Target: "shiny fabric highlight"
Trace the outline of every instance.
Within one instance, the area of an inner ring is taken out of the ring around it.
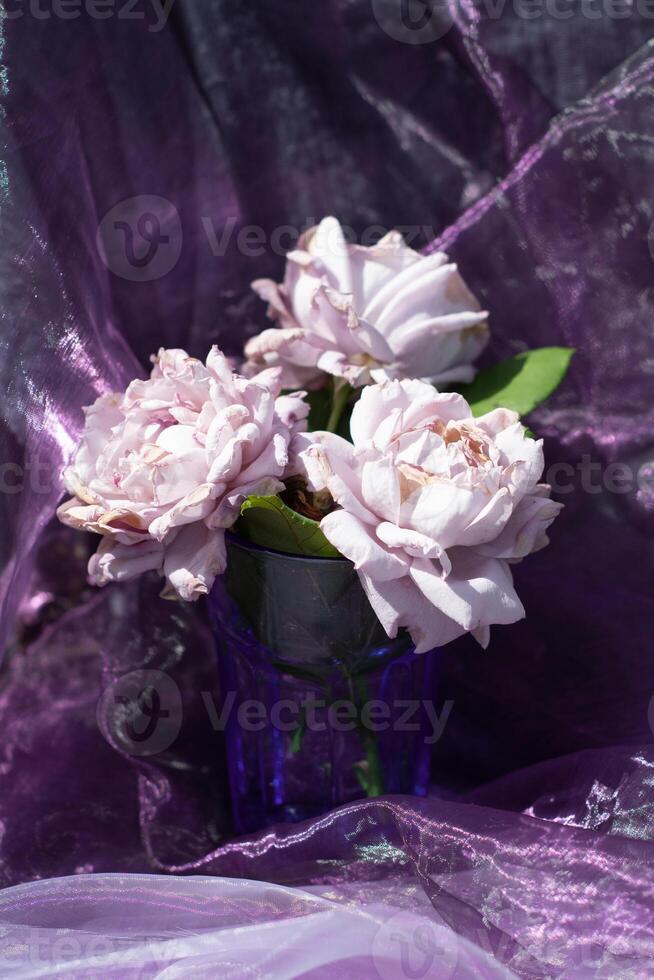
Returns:
[[[473,980],[482,975],[490,980],[509,980],[516,975],[493,961],[491,953],[463,939],[446,926],[417,887],[399,883],[393,891],[369,881],[359,896],[343,889],[293,889],[261,882],[216,877],[166,878],[148,876],[91,875],[80,878],[53,879],[8,889],[0,895],[0,956],[6,976],[26,979],[47,974],[82,980],[164,977],[179,978],[219,976],[236,980],[251,976],[259,978],[305,977],[362,980],[425,974]],[[418,946],[411,950],[414,936]]]

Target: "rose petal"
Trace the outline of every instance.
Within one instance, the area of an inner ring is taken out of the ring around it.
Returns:
[[[411,568],[411,576],[427,599],[447,616],[468,632],[486,625],[513,623],[525,617],[525,611],[515,591],[510,570],[505,561],[479,557],[464,549],[454,549],[450,554],[453,569],[445,579],[428,559],[414,559]]]
[[[137,544],[129,545],[119,543],[111,538],[105,537],[101,542],[96,553],[91,558],[88,565],[89,582],[97,586],[104,586],[111,582],[121,582],[137,577],[147,571],[161,571],[164,553],[164,549],[161,543],[148,538]]]
[[[390,638],[395,638],[400,626],[404,626],[409,632],[417,653],[424,653],[447,644],[465,632],[461,627],[429,602],[410,578],[405,577],[389,581],[374,580],[364,573],[359,573],[362,585],[371,604],[380,621]]]
[[[340,453],[329,449],[339,437],[337,436],[327,444],[312,443],[299,457],[308,476],[311,487],[315,490],[327,488],[336,502],[347,511],[355,515],[363,522],[373,524],[377,522],[375,515],[365,506],[361,498],[360,478],[347,466],[348,454],[344,447]],[[354,459],[353,454],[350,459]]]
[[[222,574],[226,565],[226,555],[223,529],[209,529],[204,525],[197,523],[183,527],[166,548],[163,565],[163,572],[166,578],[167,586],[163,593],[164,597],[170,597],[171,593],[186,601],[195,601],[201,596],[209,593],[217,575]]]
[[[353,563],[356,569],[364,572],[375,581],[387,581],[407,574],[409,566],[407,558],[392,552],[380,544],[373,535],[370,528],[352,514],[340,509],[329,514],[320,523],[321,530],[332,545]]]
[[[564,505],[549,499],[550,487],[541,484],[537,489],[541,496],[528,496],[519,501],[510,518],[499,534],[491,540],[475,546],[475,551],[481,555],[514,560],[521,559],[547,545],[548,541],[546,531],[561,511]]]
[[[378,538],[388,547],[394,549],[402,549],[409,557],[433,559],[437,560],[440,566],[440,575],[445,578],[451,571],[451,563],[446,552],[439,543],[426,536],[414,530],[406,529],[387,522],[382,522],[377,526],[376,533]]]

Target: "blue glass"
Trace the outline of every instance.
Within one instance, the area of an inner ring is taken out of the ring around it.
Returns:
[[[229,535],[227,573],[218,580],[208,600],[217,646],[233,815],[236,832],[247,833],[275,822],[302,820],[361,797],[391,793],[426,794],[433,729],[423,705],[433,698],[437,651],[416,656],[407,633],[389,641],[361,587],[353,566],[345,560],[309,558],[268,551]]]

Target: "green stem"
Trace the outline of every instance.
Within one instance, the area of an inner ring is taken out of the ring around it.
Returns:
[[[347,382],[335,380],[332,398],[332,405],[330,415],[327,423],[326,430],[333,433],[337,431],[342,415],[352,392],[352,388]]]
[[[370,732],[366,732],[362,737],[364,747],[368,764],[368,781],[366,791],[367,798],[375,798],[383,795],[385,791],[383,774],[377,742],[374,734]]]
[[[367,687],[364,680],[348,677],[348,683],[351,699],[355,705],[357,710],[359,736],[366,755],[367,767],[365,791],[368,798],[373,798],[383,795],[385,791],[384,778],[378,743],[376,735],[365,727],[361,721],[362,707],[367,703],[368,697]]]

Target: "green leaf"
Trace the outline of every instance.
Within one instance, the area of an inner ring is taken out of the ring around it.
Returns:
[[[286,553],[316,557],[340,557],[339,553],[326,539],[317,522],[301,515],[286,506],[278,496],[250,496],[241,506],[241,516],[236,526],[237,531],[254,543],[263,547]]]
[[[472,383],[457,388],[470,404],[474,416],[480,416],[498,407],[504,407],[515,411],[523,416],[528,414],[552,394],[565,377],[574,349],[561,347],[548,347],[525,352],[480,372]]]

